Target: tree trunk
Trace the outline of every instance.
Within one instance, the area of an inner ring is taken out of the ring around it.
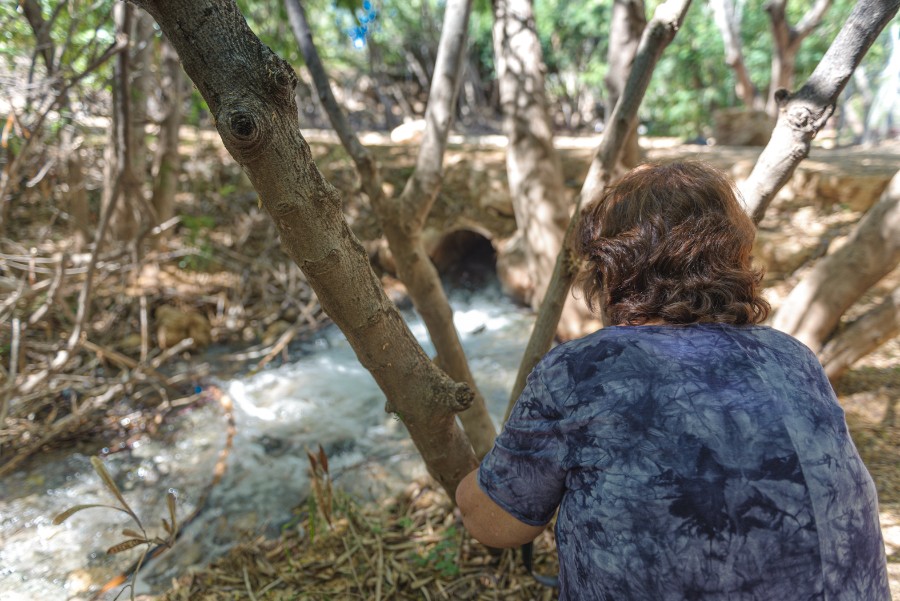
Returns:
[[[721,33],[725,50],[726,63],[733,71],[736,79],[735,88],[736,95],[748,109],[762,109],[763,101],[747,70],[742,51],[741,38],[741,15],[735,4],[735,0],[710,0],[715,22]]]
[[[117,188],[121,188],[121,198],[116,203],[110,219],[110,234],[112,239],[122,241],[133,241],[137,233],[137,218],[135,212],[138,206],[134,201],[135,176],[133,172],[130,155],[133,148],[131,141],[133,134],[131,124],[129,80],[130,70],[129,51],[123,51],[116,57],[113,68],[112,89],[112,116],[109,140],[105,151],[104,186],[102,201],[104,207],[118,195]],[[122,3],[114,6],[114,13],[117,35],[129,40],[132,29],[132,21],[135,8],[129,4]],[[132,197],[127,196],[126,190],[132,192]]]
[[[822,258],[792,291],[774,316],[772,326],[792,335],[816,352],[820,350],[837,327],[844,312],[870,288],[900,263],[900,172],[892,180],[880,199],[857,224],[845,245],[832,254]]]
[[[551,276],[555,259],[560,250],[569,215],[560,159],[554,148],[552,128],[545,95],[544,68],[539,39],[536,32],[531,0],[493,0],[493,44],[504,131],[508,140],[506,159],[509,188],[517,225],[517,236],[522,238],[527,272],[530,277],[532,289],[526,301],[535,309],[540,306]]]
[[[859,0],[832,44],[803,87],[797,93],[789,94],[783,90],[776,95],[779,108],[778,120],[769,142],[758,159],[748,179],[739,186],[747,211],[756,223],[760,222],[775,193],[790,179],[798,163],[808,155],[811,141],[833,112],[838,97],[869,48],[881,31],[897,12],[900,0]]]
[[[856,361],[867,355],[889,340],[900,334],[900,286],[891,292],[881,303],[851,323],[828,342],[819,353],[819,357],[831,382],[836,383]]]
[[[179,152],[179,133],[182,120],[184,97],[184,75],[176,51],[164,36],[161,43],[162,88],[167,109],[161,124],[157,152],[155,184],[152,197],[152,204],[159,225],[174,216],[174,204],[181,164]]]
[[[66,206],[71,218],[72,252],[77,253],[82,252],[88,243],[90,234],[90,214],[85,183],[83,162],[81,156],[80,147],[75,144],[74,138],[73,127],[69,126],[63,130],[60,149],[65,164],[66,182]]]
[[[794,85],[796,57],[801,43],[807,37],[818,27],[831,4],[832,0],[818,0],[801,19],[795,27],[790,25],[787,20],[786,10],[787,0],[769,0],[764,7],[769,14],[774,44],[771,73],[771,80],[766,107],[766,111],[773,117],[778,115],[779,104],[776,94],[779,90],[790,90]]]
[[[608,59],[608,70],[604,80],[608,95],[605,107],[605,121],[610,118],[619,99],[623,93],[642,34],[647,24],[644,0],[614,0],[611,17]],[[642,159],[636,122],[625,140],[620,159],[623,166],[630,169],[638,165]]]
[[[301,267],[326,312],[344,332],[360,360],[371,373],[387,398],[387,410],[397,413],[407,427],[430,472],[452,496],[460,479],[477,465],[472,449],[456,422],[456,413],[470,405],[473,396],[467,385],[455,383],[430,361],[385,293],[368,263],[367,254],[344,220],[339,192],[326,182],[312,160],[309,146],[301,135],[293,93],[296,77],[291,67],[267,48],[250,30],[234,2],[219,0],[141,0],[140,4],[153,15],[178,52],[184,67],[208,104],[226,148],[245,170],[277,227],[286,253]]]
[[[527,376],[549,349],[574,277],[578,270],[578,261],[573,250],[575,230],[580,208],[599,198],[603,191],[616,177],[624,142],[630,131],[637,123],[637,112],[645,94],[657,62],[680,28],[692,0],[667,0],[656,8],[653,18],[644,30],[625,88],[609,119],[603,138],[592,160],[589,170],[575,204],[575,213],[567,228],[562,250],[558,255],[549,287],[519,368],[506,413],[507,419],[516,400],[524,389]]]

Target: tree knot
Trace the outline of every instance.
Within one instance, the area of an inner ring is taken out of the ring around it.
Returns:
[[[216,122],[223,140],[231,153],[240,164],[247,164],[256,159],[263,151],[269,138],[266,132],[268,124],[260,117],[261,113],[243,105],[237,105],[228,108],[224,108]]]
[[[451,391],[451,394],[446,397],[448,407],[455,412],[462,412],[469,408],[473,404],[475,396],[474,391],[465,383],[455,382]]]
[[[789,107],[788,118],[791,127],[794,131],[813,136],[823,127],[825,123],[832,114],[835,108],[835,104],[830,104],[824,107],[820,107],[809,104],[801,104],[797,103]]]

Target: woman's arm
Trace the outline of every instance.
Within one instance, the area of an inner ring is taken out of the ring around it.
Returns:
[[[477,481],[477,469],[468,474],[461,482],[456,491],[456,502],[461,511],[465,527],[474,538],[487,546],[498,548],[515,547],[530,542],[544,530],[547,525],[535,526],[524,523],[506,511],[481,490]]]

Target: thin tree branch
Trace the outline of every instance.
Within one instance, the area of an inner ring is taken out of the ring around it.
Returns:
[[[599,198],[614,176],[619,156],[629,131],[637,121],[637,112],[645,94],[656,65],[664,50],[674,38],[683,21],[692,0],[668,0],[657,7],[653,17],[644,30],[625,89],[614,110],[600,145],[595,154],[581,191],[576,200],[575,211],[567,229],[563,247],[557,259],[549,287],[524,354],[512,391],[506,414],[506,418],[525,386],[527,376],[549,349],[568,293],[577,270],[577,262],[572,251],[577,221],[582,207]]]
[[[443,159],[449,133],[453,120],[464,64],[472,0],[448,0],[444,15],[443,24],[425,116],[426,126],[414,173],[405,186],[399,200],[404,216],[412,222],[422,227],[441,186]]]
[[[826,13],[832,4],[832,0],[818,0],[804,15],[793,29],[793,42],[798,45],[804,39],[810,35],[821,23]]]

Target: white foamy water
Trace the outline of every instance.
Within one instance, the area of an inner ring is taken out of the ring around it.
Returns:
[[[176,546],[143,569],[138,591],[159,591],[189,566],[205,563],[242,538],[265,532],[274,535],[291,517],[291,509],[302,503],[309,492],[307,449],[325,448],[336,485],[360,496],[374,498],[398,491],[410,477],[425,471],[401,423],[384,412],[384,397],[337,328],[329,327],[303,349],[302,356],[294,362],[247,377],[218,383],[232,397],[237,430],[225,475],[213,491],[203,512],[185,531]],[[137,551],[107,557],[104,550],[122,539],[121,529],[133,527],[127,516],[116,511],[89,509],[77,514],[60,526],[51,525],[52,517],[70,506],[83,503],[111,503],[111,498],[91,468],[88,456],[70,453],[47,459],[5,479],[0,490],[0,598],[4,601],[88,599],[91,591],[136,560]],[[220,408],[212,404],[189,411],[170,423],[164,436],[142,441],[135,448],[110,455],[105,462],[151,533],[158,531],[159,520],[166,515],[164,495],[171,488],[178,494],[180,515],[189,513],[210,481],[216,459],[225,442],[226,424]],[[476,379],[496,423],[502,415],[534,317],[497,294],[458,296],[454,301],[455,319]],[[407,314],[411,329],[429,353],[433,353],[423,324],[415,315]]]

